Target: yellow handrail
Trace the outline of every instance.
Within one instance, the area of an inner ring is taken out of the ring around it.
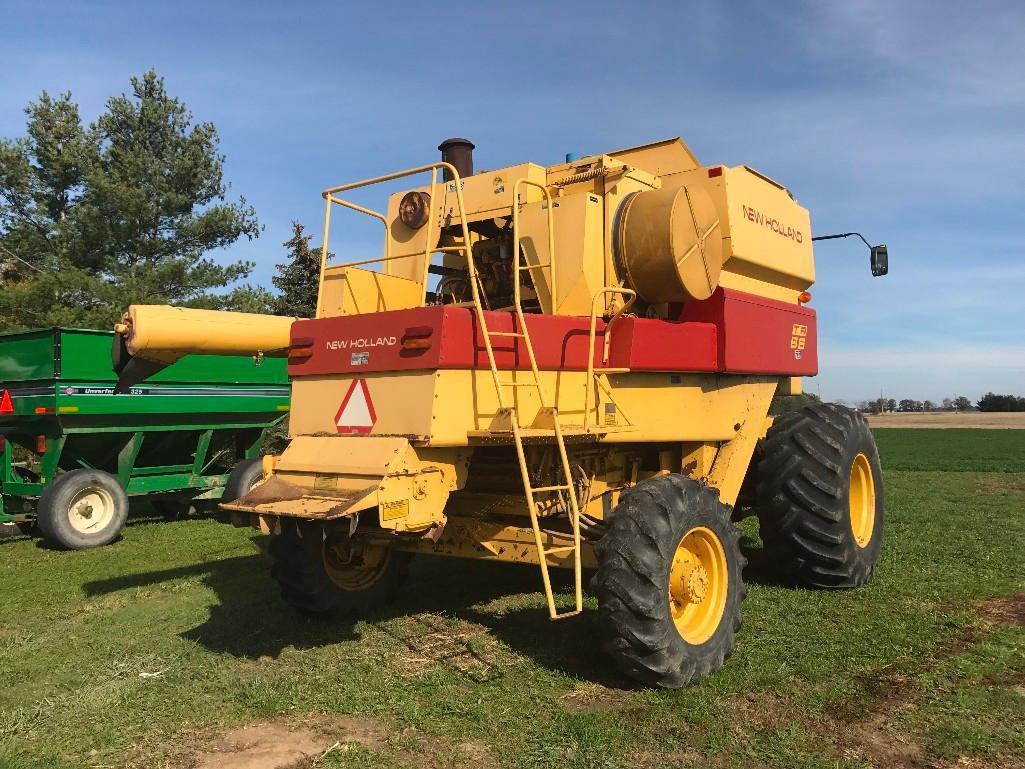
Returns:
[[[321,317],[323,285],[327,262],[332,204],[340,205],[380,220],[385,228],[385,239],[384,256],[339,264],[331,266],[343,268],[388,261],[425,254],[425,272],[423,281],[424,291],[426,295],[426,271],[430,261],[430,255],[435,249],[431,248],[430,238],[433,216],[428,219],[427,242],[427,251],[393,256],[390,253],[390,241],[388,237],[388,222],[386,217],[379,212],[339,198],[336,193],[368,186],[431,171],[431,198],[433,202],[437,181],[437,169],[447,170],[451,175],[454,183],[464,238],[464,248],[469,249],[468,229],[465,222],[465,210],[463,206],[462,183],[458,172],[454,166],[446,162],[442,161],[326,189],[322,194],[326,202],[324,232],[318,280],[317,303],[316,317]],[[468,261],[472,261],[467,250]]]
[[[548,265],[550,273],[551,314],[556,314],[558,306],[557,302],[556,269],[553,214],[552,201],[548,189],[544,185],[525,178],[520,178],[514,183],[513,196],[513,251],[514,273],[514,304],[520,306],[520,282],[519,278],[520,266],[519,254],[520,248],[519,219],[520,200],[519,195],[520,185],[528,185],[539,189],[543,195],[547,211],[548,237]],[[547,265],[540,263],[536,265],[526,264],[526,269],[540,269]]]
[[[628,297],[628,301],[614,313],[606,324],[604,333],[602,363],[604,367],[608,362],[610,354],[611,333],[613,325],[633,304],[636,300],[636,294],[635,290],[619,287],[604,287],[595,293],[592,299],[589,329],[588,359],[587,375],[585,381],[585,396],[583,426],[586,431],[588,427],[591,407],[591,395],[596,373],[610,373],[614,371],[604,368],[599,372],[595,372],[594,357],[599,300],[610,294]]]

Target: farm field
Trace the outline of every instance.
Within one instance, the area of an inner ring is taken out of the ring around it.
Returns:
[[[169,523],[136,516],[116,546],[87,552],[57,552],[24,538],[0,542],[0,766],[4,769],[99,767],[258,769],[332,767],[524,767],[528,769],[650,767],[1025,767],[1025,430],[888,430],[877,432],[886,478],[887,530],[882,563],[872,584],[858,591],[827,594],[780,586],[762,559],[755,521],[743,522],[749,591],[738,649],[720,673],[685,691],[640,690],[612,673],[593,644],[592,616],[549,623],[535,569],[442,559],[419,559],[401,599],[373,617],[355,623],[302,620],[279,600],[264,554],[265,538],[206,519]]]
[[[928,412],[924,413],[893,413],[868,415],[869,424],[873,429],[884,428],[911,428],[934,429],[969,428],[1006,429],[1025,429],[1025,412]]]

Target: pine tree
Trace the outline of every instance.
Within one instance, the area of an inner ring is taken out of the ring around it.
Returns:
[[[321,249],[311,249],[309,244],[312,236],[306,234],[301,223],[293,221],[293,236],[282,244],[289,250],[286,263],[276,265],[279,274],[272,278],[273,283],[280,293],[276,301],[275,312],[280,315],[308,318],[313,317],[316,309],[321,257]]]
[[[220,265],[208,257],[208,251],[258,236],[260,228],[253,210],[243,198],[228,202],[217,131],[211,123],[195,122],[185,105],[167,93],[163,79],[152,71],[131,80],[131,92],[108,100],[104,113],[87,129],[82,128],[78,110],[68,93],[54,99],[45,93],[28,107],[27,137],[0,145],[0,326],[76,325],[109,327],[130,303],[170,303],[175,305],[268,311],[274,298],[261,287],[243,286],[225,291],[250,274],[253,264],[243,261]]]

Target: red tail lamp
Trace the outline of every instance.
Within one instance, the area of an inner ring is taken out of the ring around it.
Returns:
[[[429,349],[432,346],[434,329],[432,326],[417,326],[407,328],[404,333],[401,339],[401,346],[403,350],[416,351],[421,351]]]
[[[288,359],[289,363],[300,363],[312,357],[313,352],[314,339],[307,337],[299,337],[292,340],[289,349]]]
[[[46,451],[46,435],[36,435],[36,454],[44,454]]]
[[[805,304],[811,301],[812,297],[811,293],[807,291],[804,291],[799,294],[798,299],[798,303]]]
[[[721,166],[717,167],[712,167],[708,169],[708,177],[711,178],[722,176],[723,172],[723,168]]]

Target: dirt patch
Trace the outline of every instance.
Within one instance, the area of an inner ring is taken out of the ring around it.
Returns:
[[[721,766],[721,762],[714,758],[710,759],[706,757],[699,751],[692,748],[682,747],[668,752],[651,750],[639,750],[629,753],[626,757],[625,764],[633,769],[663,769],[668,766],[677,769],[686,769],[690,767],[699,767],[703,768]],[[760,769],[761,764],[744,764],[751,769]]]
[[[380,720],[371,717],[315,715],[306,718],[260,722],[230,731],[193,754],[192,759],[182,765],[191,769],[316,769],[325,755],[348,752],[358,745],[400,764],[423,769],[489,769],[499,766],[487,744],[473,740],[459,742],[427,734],[411,727],[397,731]]]
[[[393,622],[381,624],[377,629],[400,643],[404,648],[397,656],[393,664],[406,675],[417,675],[432,667],[445,667],[457,672],[474,683],[486,683],[501,677],[502,672],[498,662],[498,647],[487,628],[478,624],[441,618],[427,614],[421,614]]]
[[[787,698],[766,692],[731,696],[729,708],[737,716],[731,721],[768,729],[795,722],[829,740],[844,759],[863,759],[874,767],[890,769],[966,769],[998,767],[1005,769],[1025,769],[1025,760],[1015,757],[980,757],[962,756],[955,760],[944,760],[928,755],[914,735],[901,732],[888,726],[902,712],[919,706],[925,696],[913,681],[917,674],[930,670],[971,648],[997,628],[1025,624],[1025,591],[1010,595],[982,600],[975,603],[983,618],[982,627],[967,628],[921,663],[917,671],[878,670],[855,679],[856,694],[826,708],[823,720],[804,717],[789,706]],[[1018,676],[999,681],[1000,685],[1023,693]]]
[[[987,623],[996,627],[1007,627],[1013,625],[1025,625],[1025,592],[1020,592],[1007,596],[987,599],[977,604]]]
[[[370,749],[382,749],[386,744],[389,729],[374,719],[356,716],[321,717],[308,724],[296,725],[270,721],[253,724],[226,733],[210,745],[197,753],[190,765],[194,769],[283,769],[311,765],[313,760],[333,750],[357,744]]]
[[[592,686],[580,686],[563,695],[559,699],[565,709],[572,712],[595,712],[625,710],[632,706],[633,693],[627,690],[610,688],[594,685]]]
[[[728,697],[726,707],[730,714],[729,723],[738,725],[738,734],[751,725],[761,728],[770,728],[793,720],[798,715],[783,697],[771,692],[762,692],[735,693]]]
[[[1025,412],[997,413],[969,412],[932,412],[928,413],[897,413],[877,415],[868,415],[869,426],[873,428],[930,428],[937,429],[960,428],[987,429],[1025,429]]]
[[[978,478],[976,482],[976,489],[985,494],[1012,495],[1025,494],[1025,480],[1018,480],[1013,474],[999,474],[1004,477],[988,475]]]

